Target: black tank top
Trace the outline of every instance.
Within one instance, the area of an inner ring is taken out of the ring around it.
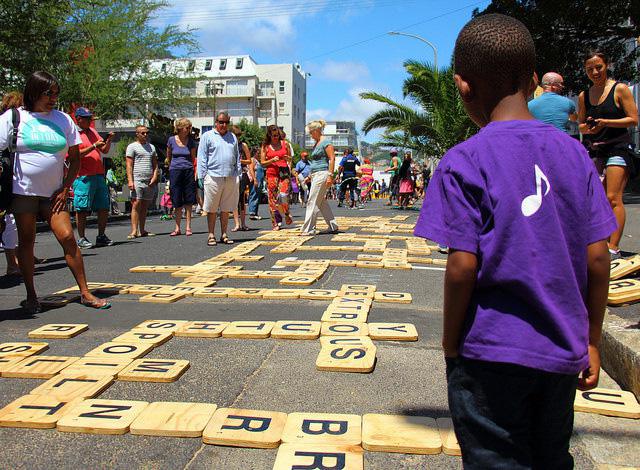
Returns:
[[[624,110],[616,105],[614,96],[616,87],[619,82],[615,82],[604,101],[598,105],[592,105],[590,101],[588,88],[584,93],[584,99],[586,114],[586,118],[591,117],[595,119],[619,119],[627,117]],[[626,144],[630,143],[630,137],[626,128],[621,128],[605,127],[597,134],[588,134],[584,136],[585,140],[593,142],[602,142],[614,139],[619,140],[613,145]],[[626,140],[621,136],[627,136]]]

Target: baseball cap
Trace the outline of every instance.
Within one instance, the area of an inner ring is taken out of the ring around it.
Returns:
[[[308,156],[308,152],[303,152],[302,151],[301,156]]]
[[[87,108],[83,107],[78,107],[75,112],[75,116],[76,118],[81,117],[92,117],[93,115]]]
[[[396,148],[392,148],[389,153],[392,154],[396,154],[396,155],[398,154],[398,150]]]

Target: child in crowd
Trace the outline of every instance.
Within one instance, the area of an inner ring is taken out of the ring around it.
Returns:
[[[169,183],[165,183],[165,189],[164,193],[161,197],[160,204],[163,214],[161,217],[161,220],[172,220],[172,210],[173,208],[170,193],[170,187]]]
[[[444,284],[444,324],[442,340],[447,368],[449,405],[465,468],[536,468],[571,469],[574,463],[568,447],[573,427],[573,404],[577,387],[583,390],[597,386],[600,368],[599,345],[608,289],[609,261],[606,239],[616,228],[615,219],[593,164],[581,144],[552,126],[533,119],[525,101],[534,86],[535,47],[529,32],[521,22],[503,15],[489,14],[472,19],[460,32],[454,50],[455,81],[466,111],[481,129],[478,134],[448,151],[433,175],[414,234],[450,246]]]

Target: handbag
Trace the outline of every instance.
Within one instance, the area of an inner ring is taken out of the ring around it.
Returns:
[[[9,147],[3,151],[0,160],[0,213],[5,212],[9,209],[13,196],[13,171],[17,145],[18,129],[20,121],[20,115],[17,109],[11,107],[12,119],[12,132],[9,141]]]

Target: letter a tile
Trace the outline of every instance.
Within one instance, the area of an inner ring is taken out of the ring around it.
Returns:
[[[587,391],[577,391],[574,406],[574,411],[594,413],[605,415],[637,419],[640,418],[640,406],[633,393],[626,391],[612,389],[597,388]]]
[[[290,444],[284,444],[279,447],[273,470],[314,469],[364,470],[364,454],[362,449],[358,446],[342,446]]]
[[[211,418],[217,406],[215,404],[174,402],[152,402],[137,417],[130,426],[130,433],[140,435],[182,437],[200,437],[205,427]]]
[[[149,403],[141,401],[109,400],[92,399],[83,401],[75,407],[58,421],[57,426],[58,431],[67,432],[73,432],[95,434],[103,434],[118,435],[127,433],[130,425],[135,419],[146,407]]]
[[[360,416],[347,414],[307,413],[290,413],[288,417],[282,436],[282,443],[338,445],[361,445],[362,421]]]
[[[363,433],[362,440],[363,448],[370,451],[412,454],[437,454],[441,451],[442,443],[435,419],[422,416],[410,416],[375,414],[364,414],[362,424]]]
[[[157,359],[139,359],[134,361],[118,373],[117,379],[123,381],[152,382],[160,382],[164,383],[175,382],[189,367],[189,361],[185,360]]]
[[[287,413],[257,410],[222,408],[216,411],[203,433],[203,443],[238,447],[259,448],[276,448],[280,444],[282,434],[287,418]]]
[[[25,395],[12,402],[0,410],[0,426],[5,427],[30,428],[44,429],[49,428],[55,428],[57,421],[84,399],[78,398],[71,400],[61,400],[54,397],[35,395]]]

